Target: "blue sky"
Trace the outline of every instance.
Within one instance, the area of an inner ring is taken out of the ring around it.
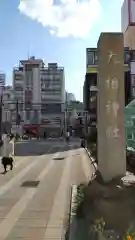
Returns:
[[[73,92],[78,100],[82,100],[83,92],[83,85],[85,73],[85,55],[86,47],[95,47],[101,31],[120,31],[121,27],[121,8],[122,0],[115,0],[111,1],[105,0],[89,0],[91,1],[83,0],[63,0],[59,1],[47,0],[1,0],[0,5],[0,71],[4,71],[7,76],[7,83],[12,84],[12,68],[20,61],[18,60],[27,58],[28,54],[34,55],[38,58],[42,58],[48,62],[58,62],[59,65],[64,67],[65,69],[66,88],[69,92]]]

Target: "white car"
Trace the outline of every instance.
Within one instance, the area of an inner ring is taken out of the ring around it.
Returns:
[[[23,140],[28,140],[29,139],[28,135],[24,134],[22,137]]]

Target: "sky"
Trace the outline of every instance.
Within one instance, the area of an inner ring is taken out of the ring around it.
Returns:
[[[101,32],[116,32],[121,30],[121,7],[123,0],[115,0],[111,1],[105,0],[0,0],[0,72],[6,72],[6,84],[12,84],[12,68],[18,64],[20,60],[28,58],[28,55],[36,56],[38,58],[42,58],[46,62],[57,62],[60,66],[65,68],[65,72],[66,90],[75,94],[77,100],[83,100],[83,86],[86,70],[86,47],[96,47],[99,36]]]

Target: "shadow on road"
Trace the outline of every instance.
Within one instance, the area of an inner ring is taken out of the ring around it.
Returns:
[[[71,143],[67,144],[68,145],[62,143],[59,145],[57,145],[55,146],[56,143],[52,143],[48,144],[41,142],[42,143],[34,142],[21,142],[23,143],[19,143],[15,144],[15,156],[38,156],[48,154],[52,154],[54,153],[67,151],[80,148],[80,144],[79,143],[75,144]]]
[[[66,157],[62,157],[58,158],[53,158],[53,160],[58,160],[58,161],[66,159],[64,158]]]

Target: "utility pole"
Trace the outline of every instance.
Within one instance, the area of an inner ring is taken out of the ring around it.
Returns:
[[[17,99],[16,106],[16,131],[19,126],[20,124],[20,120],[19,107],[19,103]]]
[[[3,100],[3,96],[1,94],[0,103],[0,142],[2,139],[2,112]]]
[[[65,115],[64,117],[65,121],[65,125],[64,123],[65,127],[65,135],[67,131],[67,100],[66,98],[65,107]]]
[[[16,128],[18,125],[18,101],[17,99],[16,106]]]

